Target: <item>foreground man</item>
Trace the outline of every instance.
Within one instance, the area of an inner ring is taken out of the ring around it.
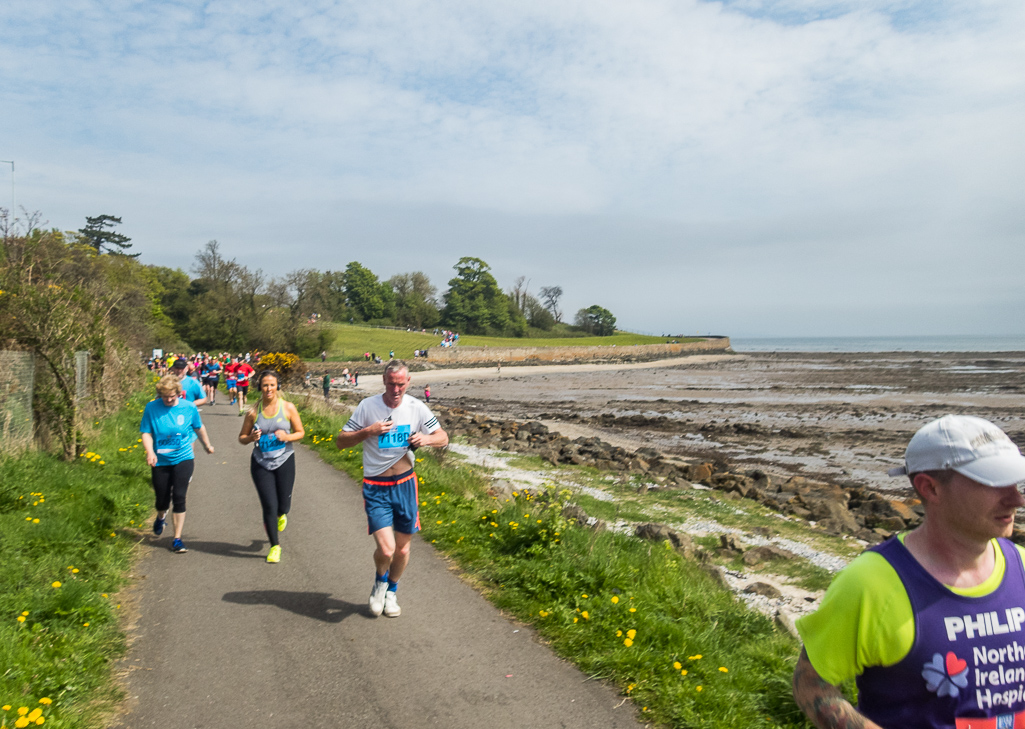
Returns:
[[[411,379],[406,364],[392,359],[384,371],[385,392],[360,402],[350,419],[336,438],[336,445],[340,450],[363,442],[363,493],[369,531],[377,543],[374,555],[376,577],[369,601],[370,612],[376,616],[399,617],[401,610],[397,602],[397,584],[408,562],[412,536],[420,529],[417,479],[414,470],[414,449],[423,446],[445,447],[449,438],[425,403],[405,394]]]
[[[882,727],[886,729],[1012,729],[1025,726],[1025,573],[1022,550],[1006,539],[1012,532],[1016,510],[1025,504],[1016,484],[1025,481],[1025,459],[1007,435],[989,421],[967,416],[945,416],[919,429],[907,448],[904,467],[891,470],[890,475],[907,474],[926,511],[920,527],[866,551],[835,577],[817,612],[798,621],[797,627],[805,643],[794,676],[794,695],[800,707],[817,727]],[[856,676],[859,696],[857,710],[845,699],[836,685]]]

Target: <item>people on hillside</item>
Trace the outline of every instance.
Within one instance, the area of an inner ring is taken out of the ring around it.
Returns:
[[[976,417],[949,415],[924,425],[912,438],[905,452],[905,466],[890,471],[891,475],[907,475],[926,512],[920,525],[862,553],[835,577],[816,612],[796,622],[804,643],[793,678],[794,699],[816,727],[853,727],[922,729],[1020,726],[1025,718],[1025,697],[1020,684],[1025,671],[1025,641],[1018,635],[1025,627],[1025,570],[1022,549],[1010,541],[1016,512],[1025,502],[1017,486],[1025,480],[1025,459],[1010,438],[994,424]],[[848,702],[838,685],[853,678],[858,682],[858,707]]]
[[[369,610],[375,616],[397,617],[402,613],[397,598],[398,582],[408,563],[412,537],[420,528],[417,494],[417,479],[414,469],[414,450],[424,446],[445,447],[448,443],[448,436],[426,404],[406,394],[411,378],[405,362],[393,360],[384,368],[385,393],[361,401],[341,432],[336,437],[336,445],[340,450],[363,442],[363,497],[368,520],[368,530],[375,540],[375,579],[369,599]]]
[[[140,430],[147,463],[151,468],[151,480],[155,495],[156,518],[153,525],[154,535],[161,536],[165,525],[168,509],[173,507],[172,518],[174,535],[171,550],[179,554],[188,551],[182,539],[186,510],[186,498],[194,467],[193,443],[198,437],[208,454],[213,454],[214,450],[195,404],[181,398],[182,382],[174,375],[164,375],[155,386],[158,397],[145,406],[140,426]]]
[[[279,563],[282,555],[278,534],[286,529],[295,477],[294,443],[304,438],[304,428],[298,411],[294,405],[280,397],[278,373],[273,370],[265,370],[258,376],[257,385],[261,394],[260,399],[247,411],[238,439],[241,444],[255,444],[250,463],[251,476],[261,504],[264,526],[271,546],[265,561],[269,563]]]
[[[429,385],[424,387],[424,398],[425,402],[429,404],[431,395]]]
[[[322,387],[325,400],[328,400],[330,395],[331,379],[329,374],[325,372],[322,379]]]

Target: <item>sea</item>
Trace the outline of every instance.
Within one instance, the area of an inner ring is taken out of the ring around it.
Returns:
[[[739,353],[750,352],[970,352],[1025,352],[1025,336],[950,335],[944,336],[827,337],[785,337],[763,338],[730,337],[733,350]]]

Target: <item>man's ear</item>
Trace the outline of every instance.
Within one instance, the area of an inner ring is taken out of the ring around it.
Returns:
[[[925,472],[915,474],[912,480],[912,486],[924,504],[936,499],[939,482],[932,476]]]

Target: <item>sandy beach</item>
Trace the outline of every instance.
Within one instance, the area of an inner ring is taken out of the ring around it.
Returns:
[[[594,435],[630,449],[646,445],[682,459],[724,461],[737,470],[759,468],[779,476],[802,475],[840,484],[903,491],[907,481],[887,477],[886,468],[900,464],[904,447],[914,431],[928,420],[952,412],[977,415],[998,423],[1020,446],[1025,445],[1025,415],[1021,409],[1025,389],[1025,353],[995,353],[765,353],[738,355],[706,355],[638,364],[541,366],[416,372],[410,393],[422,398],[424,384],[431,386],[432,402],[516,420],[538,419],[567,436]],[[376,378],[361,383],[369,394],[380,390]]]

